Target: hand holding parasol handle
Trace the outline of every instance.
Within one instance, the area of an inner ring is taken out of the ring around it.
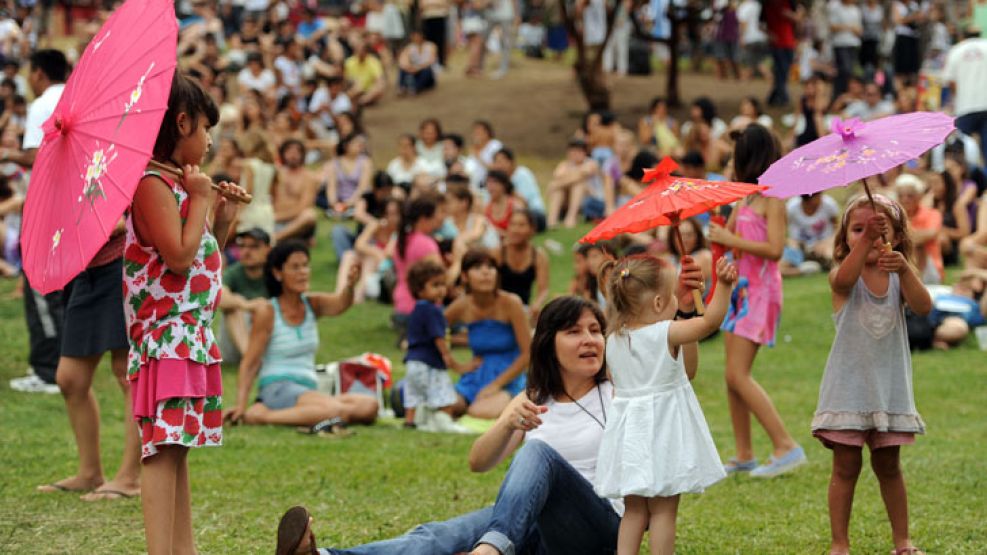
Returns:
[[[252,200],[252,195],[245,192],[242,195],[235,191],[223,189],[213,182],[212,188],[225,198],[245,204],[249,204]],[[184,175],[182,169],[150,159],[147,165],[148,168],[166,173],[176,178],[181,179]]]
[[[685,251],[684,244],[679,229],[678,217],[673,217],[672,233],[678,249],[680,258],[687,255]],[[698,315],[703,315],[705,312],[705,306],[702,297],[701,291],[698,289],[693,289],[692,292],[695,310]]]
[[[867,196],[871,206],[871,208],[875,215],[877,214],[877,210],[873,196],[869,188],[866,178],[863,178],[862,181],[866,196]],[[884,241],[884,251],[891,251],[891,245],[886,236],[882,233],[882,241]]]

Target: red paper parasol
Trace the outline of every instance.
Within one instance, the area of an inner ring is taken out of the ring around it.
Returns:
[[[581,239],[581,243],[591,243],[611,238],[624,233],[636,233],[667,225],[672,226],[672,233],[680,252],[685,254],[678,228],[680,220],[704,213],[716,207],[734,202],[753,193],[767,189],[767,186],[744,183],[711,181],[670,176],[678,165],[670,158],[665,157],[657,167],[645,172],[643,180],[652,184],[604,220]],[[694,290],[697,309],[702,309],[703,305],[700,293]]]

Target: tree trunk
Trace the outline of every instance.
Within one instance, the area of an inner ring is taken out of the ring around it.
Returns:
[[[558,0],[561,15],[565,26],[570,36],[575,43],[577,55],[573,67],[577,81],[590,110],[610,110],[610,90],[602,68],[602,62],[603,52],[612,34],[617,9],[621,0],[615,0],[606,7],[606,16],[607,26],[603,43],[594,48],[589,48],[584,45],[582,30],[575,24],[578,12],[570,12],[566,0]]]
[[[666,83],[666,101],[669,107],[675,108],[681,105],[678,82],[679,72],[678,60],[679,54],[679,45],[678,34],[680,31],[680,23],[677,17],[671,17],[671,35],[672,39],[668,41],[669,55],[670,60],[667,68]]]
[[[577,81],[590,110],[610,110],[610,92],[602,67],[602,63],[596,63],[592,60],[585,60],[581,63],[577,62],[574,67],[576,74]]]

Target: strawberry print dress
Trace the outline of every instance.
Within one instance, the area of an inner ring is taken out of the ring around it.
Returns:
[[[133,398],[133,413],[140,430],[143,459],[157,454],[159,445],[202,446],[219,446],[222,441],[222,421],[220,352],[211,329],[221,290],[221,254],[217,241],[206,226],[194,261],[186,274],[178,274],[168,269],[158,251],[140,243],[135,232],[132,216],[128,214],[124,267],[124,303],[130,347],[127,371]],[[144,174],[162,179],[173,192],[183,224],[188,214],[189,198],[184,188],[165,175],[149,171]]]

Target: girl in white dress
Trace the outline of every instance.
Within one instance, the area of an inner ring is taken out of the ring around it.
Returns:
[[[679,311],[674,289],[676,278],[675,269],[668,263],[649,255],[638,255],[605,264],[600,270],[607,292],[610,327],[606,347],[607,364],[612,374],[615,392],[612,417],[608,420],[600,448],[595,487],[599,496],[625,499],[626,511],[621,522],[618,541],[618,555],[637,554],[645,529],[650,529],[651,554],[672,554],[674,550],[676,514],[680,493],[697,493],[723,478],[725,474],[701,409],[690,383],[695,371],[687,374],[683,359],[698,356],[696,342],[717,330],[726,314],[733,284],[737,278],[736,266],[721,258],[716,269],[720,282],[705,315],[693,318]]]

